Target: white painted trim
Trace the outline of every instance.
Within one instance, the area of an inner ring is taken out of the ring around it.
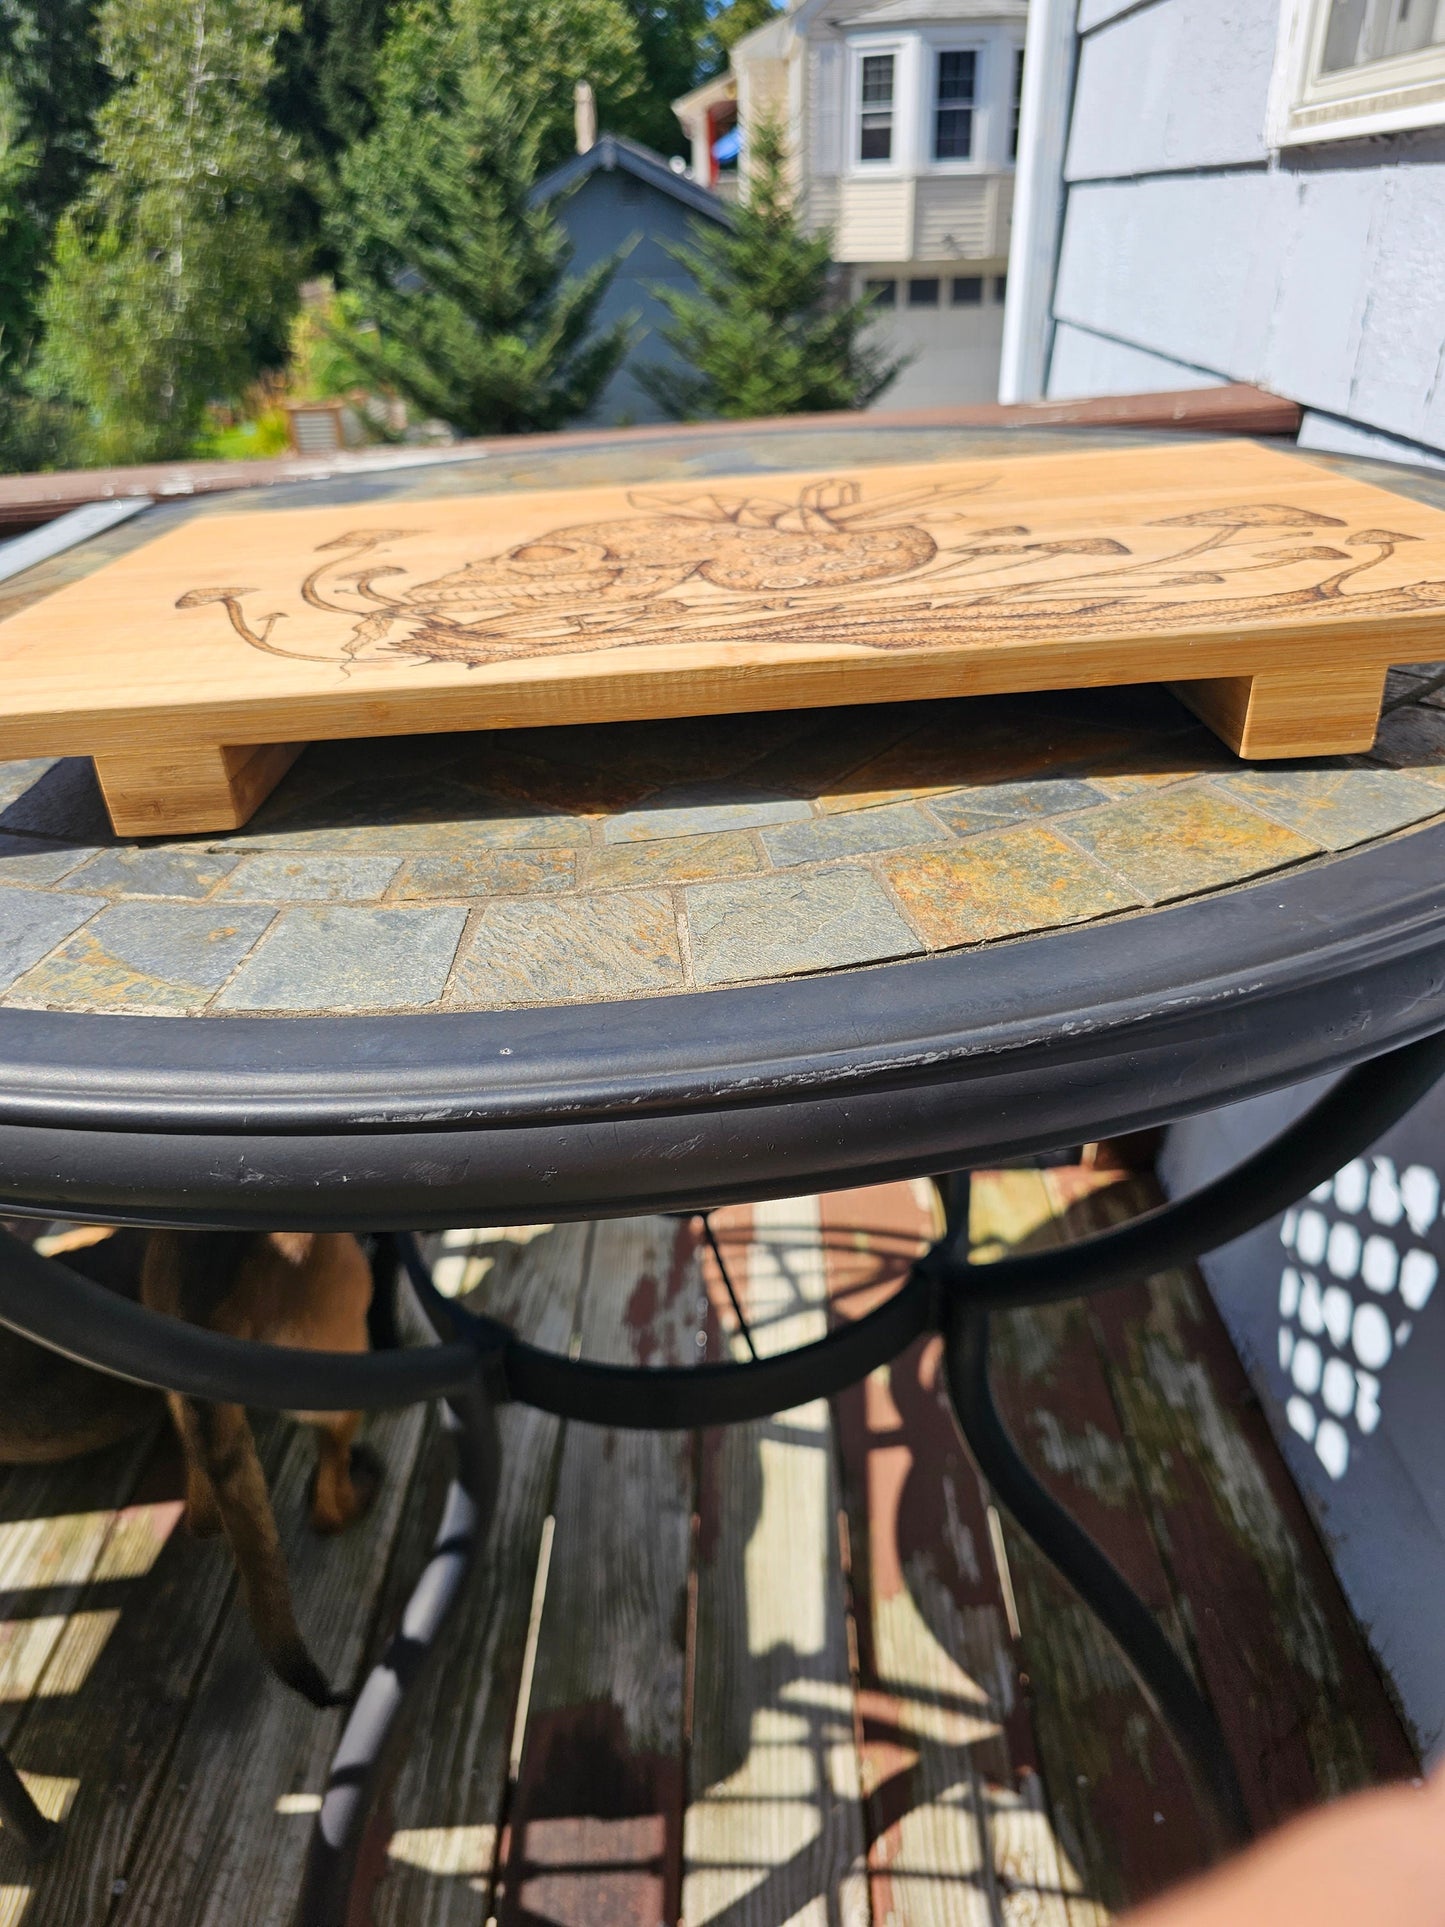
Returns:
[[[1445,46],[1437,46],[1328,75],[1319,73],[1330,0],[1282,0],[1275,61],[1266,116],[1266,139],[1272,149],[1403,131],[1445,124]]]
[[[1002,402],[1037,400],[1044,396],[1053,327],[1053,294],[1065,199],[1064,166],[1072,105],[1076,49],[1075,20],[1078,0],[1032,0],[1028,18],[1006,302],[998,394]]]
[[[8,580],[39,563],[63,552],[152,506],[152,497],[143,496],[109,499],[86,504],[28,532],[0,543],[0,581]]]

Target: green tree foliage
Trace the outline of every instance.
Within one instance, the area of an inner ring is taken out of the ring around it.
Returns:
[[[281,230],[285,207],[297,179],[294,146],[267,120],[265,98],[275,72],[275,39],[295,18],[285,0],[104,0],[101,16],[102,54],[117,86],[98,117],[101,168],[58,228],[54,263],[41,308],[47,331],[36,378],[44,392],[80,403],[92,419],[94,452],[102,460],[167,459],[188,452],[209,402],[239,394],[274,349],[294,308],[300,264]]]
[[[805,234],[797,219],[787,178],[787,149],[780,127],[764,122],[751,143],[747,199],[736,208],[733,229],[696,223],[692,245],[670,250],[692,277],[695,288],[658,287],[654,290],[673,315],[661,334],[688,366],[679,368],[658,364],[639,370],[639,380],[668,412],[681,419],[739,418],[866,406],[904,366],[868,341],[871,302],[844,303],[834,299],[828,233]]]
[[[641,79],[632,95],[613,104],[602,123],[605,131],[627,135],[645,143],[664,155],[685,152],[685,139],[670,102],[691,90],[703,76],[710,49],[711,24],[706,0],[626,0],[635,28],[641,66]]]
[[[35,143],[35,162],[27,187],[28,205],[47,232],[83,187],[95,158],[94,118],[108,91],[109,78],[100,57],[96,26],[97,0],[0,0],[0,66],[25,136]]]
[[[726,55],[746,34],[776,17],[780,10],[778,0],[730,0],[730,4],[718,10],[710,22],[710,36],[722,53],[717,63],[718,71],[727,66]]]
[[[526,119],[537,168],[545,172],[564,158],[574,146],[574,91],[577,81],[589,80],[597,96],[601,127],[615,128],[645,81],[637,28],[627,0],[451,0],[464,69],[476,65],[511,91]]]
[[[106,91],[108,77],[99,59],[94,20],[96,0],[0,0],[0,228],[0,362],[13,366],[31,347],[36,326],[35,310],[55,222],[84,185],[94,157],[94,117]]]
[[[20,138],[20,116],[12,94],[8,93],[0,75],[0,379],[12,372],[24,355],[32,324],[31,296],[45,240],[27,191],[38,160],[34,143]]]
[[[473,53],[469,21],[454,19],[442,0],[417,0],[386,45],[377,128],[344,157],[334,231],[344,284],[372,327],[349,333],[349,350],[371,379],[468,435],[554,428],[586,410],[617,366],[628,344],[625,324],[594,333],[594,316],[614,270],[607,261],[577,279],[564,278],[569,244],[550,212],[529,202],[539,138],[535,123]]]

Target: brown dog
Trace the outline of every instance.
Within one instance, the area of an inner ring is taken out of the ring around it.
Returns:
[[[197,1232],[152,1232],[142,1271],[141,1300],[148,1307],[231,1336],[282,1346],[346,1352],[366,1351],[372,1276],[361,1246],[351,1234]],[[238,1567],[247,1611],[261,1649],[280,1678],[318,1707],[336,1703],[329,1684],[312,1658],[300,1633],[265,1477],[245,1409],[237,1404],[208,1405],[172,1394],[166,1396],[186,1457],[187,1524],[198,1535],[224,1530]],[[316,1428],[319,1455],[310,1516],[317,1532],[337,1533],[367,1508],[379,1483],[377,1461],[352,1444],[360,1422],[359,1413],[303,1412],[292,1415]]]

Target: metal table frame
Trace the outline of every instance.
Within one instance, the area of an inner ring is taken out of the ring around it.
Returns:
[[[1074,1297],[1187,1263],[1271,1218],[1369,1146],[1428,1092],[1445,1069],[1445,1030],[1391,1050],[1354,1069],[1277,1139],[1201,1190],[1080,1242],[972,1266],[966,1251],[967,1175],[937,1177],[947,1228],[891,1298],[861,1319],[793,1352],[731,1364],[639,1369],[571,1359],[539,1349],[437,1293],[411,1233],[385,1234],[374,1258],[383,1291],[401,1264],[439,1340],[434,1346],[357,1356],[270,1347],[186,1326],[118,1297],[0,1233],[0,1321],[67,1356],[126,1378],[199,1398],[279,1409],[383,1408],[430,1398],[442,1399],[458,1459],[431,1554],[391,1641],[351,1708],[313,1832],[297,1916],[300,1927],[345,1927],[367,1819],[404,1743],[406,1705],[491,1523],[501,1463],[497,1408],[513,1399],[569,1419],[632,1429],[683,1429],[746,1422],[847,1388],[929,1331],[944,1335],[946,1382],[959,1429],[1000,1502],[1110,1631],[1183,1761],[1215,1845],[1221,1851],[1249,1837],[1247,1812],[1216,1718],[1183,1659],[1105,1555],[1033,1477],[1003,1426],[989,1387],[989,1327],[992,1311]],[[0,1816],[34,1855],[51,1849],[58,1830],[40,1814],[10,1763],[0,1752]]]

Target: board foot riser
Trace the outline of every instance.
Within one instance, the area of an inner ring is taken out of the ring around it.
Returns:
[[[96,772],[114,831],[132,837],[197,834],[237,829],[246,822],[296,759],[304,744],[222,746],[176,746],[147,751],[112,752],[95,759]]]
[[[1172,690],[1241,757],[1252,760],[1360,753],[1370,750],[1378,728],[1387,670],[1374,664],[1361,666],[1275,670],[1239,677],[1175,683]]]

